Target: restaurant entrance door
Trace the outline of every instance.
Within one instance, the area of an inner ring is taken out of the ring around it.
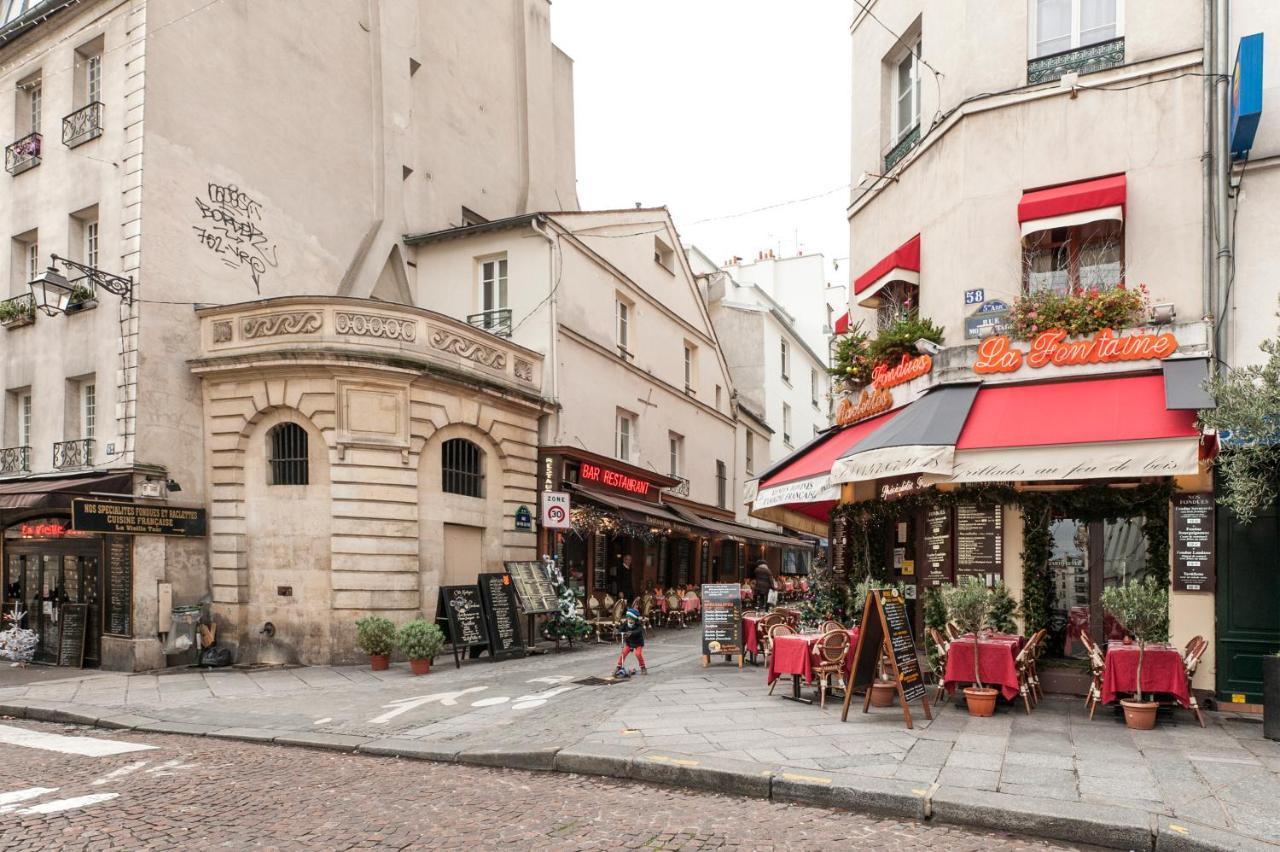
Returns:
[[[36,632],[38,639],[35,658],[37,662],[57,664],[62,608],[69,603],[86,603],[84,666],[93,667],[100,663],[101,628],[101,544],[99,538],[77,540],[6,540],[5,545],[5,613],[11,613],[16,605],[25,614],[21,625]]]
[[[1096,643],[1124,637],[1124,630],[1100,605],[1102,590],[1147,575],[1146,544],[1143,518],[1136,517],[1114,520],[1089,522],[1073,518],[1057,518],[1051,523],[1049,567],[1051,611],[1047,649],[1051,657],[1082,659],[1088,657],[1079,636],[1085,631]]]

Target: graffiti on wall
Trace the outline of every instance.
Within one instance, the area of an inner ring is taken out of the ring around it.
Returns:
[[[276,246],[262,229],[262,204],[232,184],[208,183],[205,198],[196,195],[195,202],[201,218],[199,223],[192,226],[199,242],[216,255],[231,269],[247,269],[257,292],[261,293],[261,282],[268,269],[277,267]]]

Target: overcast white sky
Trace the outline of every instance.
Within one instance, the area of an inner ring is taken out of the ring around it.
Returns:
[[[718,264],[735,254],[749,259],[765,248],[790,257],[797,249],[842,259],[837,273],[828,262],[828,283],[848,283],[848,229],[844,211],[848,200],[850,128],[850,1],[836,0],[552,0],[552,40],[574,59],[579,200],[585,209],[667,204],[685,241],[699,246]],[[823,197],[747,215],[732,215],[819,194]]]

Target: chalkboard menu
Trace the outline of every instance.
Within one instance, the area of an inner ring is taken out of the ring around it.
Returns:
[[[858,689],[865,689],[863,712],[868,712],[871,699],[871,685],[878,680],[880,661],[883,657],[897,691],[907,728],[914,727],[908,703],[917,699],[921,701],[926,719],[931,719],[931,713],[904,599],[896,589],[873,590],[867,595],[856,645],[852,650],[854,656],[842,712],[842,721],[846,721],[853,692]]]
[[[741,587],[736,583],[722,584],[702,584],[702,652],[705,664],[712,655],[737,655],[742,656],[741,628],[742,603],[741,598]]]
[[[593,570],[593,588],[597,591],[604,591],[607,587],[607,534],[597,532],[595,536]]]
[[[950,508],[943,505],[936,505],[928,508],[924,514],[921,547],[923,566],[921,580],[924,586],[936,586],[952,582],[954,575],[952,560],[952,525]]]
[[[955,510],[955,576],[976,575],[988,579],[989,575],[1001,576],[1003,572],[1002,535],[1002,513],[1000,505],[985,505],[958,503]]]
[[[515,586],[510,575],[504,572],[480,574],[478,578],[488,636],[490,655],[493,659],[506,656],[523,656],[525,648],[521,631]]]
[[[851,553],[848,546],[849,520],[844,514],[832,518],[830,537],[830,567],[837,576],[845,576],[849,573]]]
[[[924,697],[925,688],[904,598],[894,589],[885,589],[879,595],[888,632],[888,638],[905,702]]]
[[[86,632],[87,605],[82,603],[64,603],[60,608],[60,631],[58,649],[57,666],[83,667]]]
[[[505,562],[504,566],[512,578],[521,609],[526,615],[555,612],[559,611],[559,599],[554,586],[548,578],[541,563],[537,562]]]
[[[103,574],[105,618],[105,632],[114,636],[132,637],[133,541],[132,536],[112,535],[104,537],[104,570]]]
[[[1215,574],[1214,503],[1210,493],[1177,493],[1173,501],[1174,562],[1173,579],[1174,591],[1210,592],[1214,590]]]
[[[438,597],[436,622],[445,634],[446,641],[452,646],[456,667],[460,667],[460,652],[470,648],[489,648],[488,635],[479,588],[474,586],[440,586]]]

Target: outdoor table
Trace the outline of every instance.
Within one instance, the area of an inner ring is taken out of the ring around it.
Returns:
[[[1142,686],[1144,692],[1171,694],[1179,705],[1186,709],[1189,705],[1189,693],[1184,661],[1181,652],[1175,647],[1166,643],[1146,645],[1143,657]],[[1104,666],[1102,697],[1103,703],[1111,703],[1119,699],[1122,694],[1137,693],[1136,676],[1139,645],[1113,641],[1108,643]]]
[[[742,621],[742,637],[744,652],[750,654],[754,663],[756,658],[760,651],[759,647],[758,624],[760,617],[743,616]]]
[[[768,667],[767,684],[771,686],[778,677],[789,674],[793,677],[792,694],[781,696],[788,699],[811,704],[813,699],[803,699],[800,694],[802,678],[805,683],[813,683],[816,646],[823,633],[805,633],[775,637]],[[844,673],[847,684],[852,664],[852,649],[857,645],[858,627],[848,631],[850,638],[850,652],[845,658]]]
[[[1016,657],[1025,642],[1024,637],[1007,634],[993,634],[981,637],[979,644],[979,673],[983,684],[987,686],[998,686],[1006,700],[1013,700],[1021,692],[1016,663]],[[948,648],[943,684],[949,693],[954,693],[957,684],[974,684],[974,638],[972,634],[967,634],[951,642]]]

